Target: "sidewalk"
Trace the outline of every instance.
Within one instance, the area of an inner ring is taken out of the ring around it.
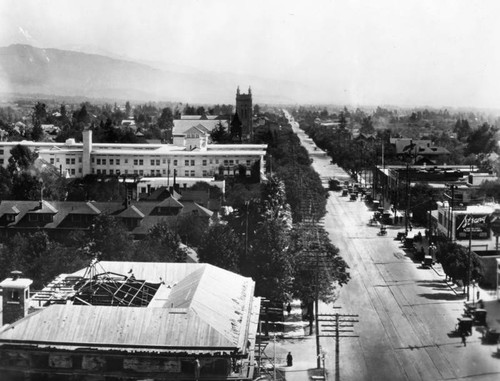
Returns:
[[[470,300],[467,302],[476,303],[480,300],[482,300],[484,304],[484,308],[487,312],[487,316],[486,320],[489,328],[500,331],[500,302],[497,298],[495,290],[484,289],[476,285],[470,288]],[[439,276],[443,277],[443,280],[452,292],[457,296],[462,296],[466,300],[465,288],[461,285],[457,285],[450,280],[445,280],[446,276],[440,263],[436,263],[431,267]],[[429,254],[429,247],[428,238],[424,236],[422,229],[413,229],[416,236],[420,230],[423,236],[423,237],[421,242],[415,242],[415,249],[418,250],[424,249],[425,254]],[[435,253],[432,253],[434,259],[435,261]]]
[[[289,315],[285,309],[284,324],[284,330],[281,336],[277,335],[276,343],[272,339],[265,351],[268,357],[273,358],[276,356],[277,379],[289,381],[304,381],[313,380],[313,376],[323,376],[323,369],[317,369],[315,335],[309,335],[309,321],[302,321],[302,311],[299,300],[294,300],[291,304],[291,310]],[[287,366],[286,357],[289,352],[293,355],[293,366]]]

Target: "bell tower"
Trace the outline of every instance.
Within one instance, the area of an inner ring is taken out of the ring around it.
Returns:
[[[247,94],[241,93],[238,85],[236,96],[236,112],[241,122],[241,136],[243,140],[248,141],[253,138],[253,112],[252,97],[251,88],[249,87]]]

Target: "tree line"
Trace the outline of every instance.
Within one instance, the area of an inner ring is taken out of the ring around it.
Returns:
[[[252,278],[256,281],[256,294],[278,302],[284,302],[297,297],[310,306],[316,297],[316,292],[323,301],[330,302],[334,300],[340,287],[348,282],[350,278],[348,266],[341,256],[338,249],[330,241],[325,231],[314,223],[319,221],[326,212],[326,200],[328,193],[322,186],[320,176],[311,168],[311,160],[285,118],[275,115],[268,128],[260,131],[256,139],[268,144],[266,165],[269,175],[268,180],[261,185],[258,192],[241,192],[244,196],[233,199],[233,212],[221,216],[220,220],[209,227],[198,250],[200,261],[210,263]]]

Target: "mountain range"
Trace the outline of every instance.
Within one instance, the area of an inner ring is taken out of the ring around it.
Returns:
[[[241,91],[246,92],[250,84],[254,95],[254,103],[281,104],[288,104],[300,101],[301,95],[312,91],[308,87],[292,81],[286,81],[227,73],[209,72],[199,68],[184,68],[158,63],[146,63],[106,56],[101,54],[90,54],[77,51],[35,47],[23,44],[15,44],[0,48],[0,92],[3,96],[16,95],[76,96],[91,98],[138,101],[168,101],[194,103],[233,103],[237,86],[241,85]]]

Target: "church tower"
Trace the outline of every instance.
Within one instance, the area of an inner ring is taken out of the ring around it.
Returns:
[[[248,94],[241,93],[238,85],[236,96],[236,112],[241,122],[241,136],[242,140],[247,141],[251,140],[253,137],[253,110],[251,88],[248,89]]]

